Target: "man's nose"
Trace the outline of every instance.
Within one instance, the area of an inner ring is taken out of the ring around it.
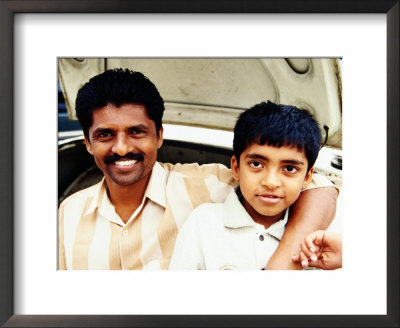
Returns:
[[[274,172],[267,172],[263,177],[261,184],[271,190],[275,189],[281,186],[281,181],[278,174]]]
[[[132,146],[128,136],[124,133],[119,133],[116,138],[113,146],[112,151],[120,156],[123,156],[130,152],[132,152],[133,148],[133,146]]]

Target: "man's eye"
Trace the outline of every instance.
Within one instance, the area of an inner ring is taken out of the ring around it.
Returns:
[[[289,165],[285,167],[284,170],[285,171],[289,173],[296,173],[298,170],[295,166]]]
[[[252,161],[248,163],[250,164],[249,165],[254,168],[262,168],[262,163],[258,161]]]
[[[101,138],[106,138],[111,136],[111,133],[106,131],[104,132],[102,132],[98,134],[98,137]]]
[[[130,134],[137,135],[145,133],[145,131],[141,129],[132,129],[130,132],[132,133]]]

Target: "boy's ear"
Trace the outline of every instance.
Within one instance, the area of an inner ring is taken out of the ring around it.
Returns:
[[[238,182],[239,180],[239,164],[236,159],[235,155],[234,154],[231,158],[231,165],[232,175],[234,179]]]
[[[305,177],[302,187],[302,190],[306,189],[310,183],[312,179],[312,175],[314,171],[314,167],[312,167],[308,172]]]
[[[87,150],[92,156],[93,154],[92,148],[90,142],[87,138],[88,137],[84,136],[84,139]]]

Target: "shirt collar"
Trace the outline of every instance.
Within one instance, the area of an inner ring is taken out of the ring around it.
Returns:
[[[159,162],[156,162],[153,168],[152,173],[147,186],[144,197],[146,197],[165,208],[166,206],[166,189],[167,177],[165,171]]]
[[[90,188],[93,188],[93,194],[94,196],[84,215],[87,215],[94,212],[99,206],[103,198],[104,194],[105,193],[106,193],[105,181],[104,176],[101,181],[95,185]]]
[[[224,226],[230,228],[238,228],[248,226],[252,226],[256,225],[256,224],[245,209],[241,203],[237,195],[235,190],[232,190],[226,199],[223,205],[223,215],[224,213],[223,220]]]
[[[286,224],[288,220],[289,210],[288,208],[285,212],[284,217],[273,224],[266,230],[267,233],[273,236],[279,240],[281,240],[282,236],[283,236]]]
[[[226,199],[223,205],[223,223],[225,227],[232,228],[239,228],[249,226],[261,226],[252,219],[241,203],[235,190],[232,190]],[[283,218],[272,224],[268,229],[264,230],[269,234],[275,237],[280,240],[282,237],[288,218],[288,210],[286,210]]]
[[[166,199],[165,190],[167,177],[165,171],[160,163],[156,162],[154,166],[147,186],[145,191],[144,198],[148,198],[165,208],[166,204]],[[88,208],[85,213],[85,216],[93,212],[100,207],[102,203],[106,202],[108,205],[112,205],[109,199],[106,191],[106,187],[105,178],[104,178],[97,184],[92,187],[94,196]]]

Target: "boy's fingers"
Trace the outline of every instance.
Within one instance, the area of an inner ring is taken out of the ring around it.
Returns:
[[[314,244],[318,246],[322,246],[324,242],[324,238],[326,231],[324,230],[319,230],[314,233],[315,235],[314,240]]]
[[[314,253],[320,248],[318,247],[322,245],[325,232],[324,230],[320,230],[312,233],[305,237],[304,242],[306,246],[306,247],[310,252]]]
[[[304,248],[308,250],[313,253],[314,253],[316,249],[314,244],[313,241],[312,237],[310,235],[306,237],[304,241],[305,246]]]
[[[309,267],[313,267],[322,268],[321,263],[321,261],[315,261],[313,262],[309,262]]]
[[[306,240],[303,240],[303,241],[300,246],[301,248],[302,253],[304,253],[304,254],[307,258],[311,259],[311,257],[313,254],[313,252],[311,252],[309,244],[307,244]],[[314,251],[316,251],[316,247],[314,245]]]
[[[309,267],[308,266],[308,261],[307,256],[303,253],[305,252],[300,252],[300,261],[303,268]]]
[[[318,259],[316,255],[314,254],[313,254],[310,256],[311,262],[316,262]]]
[[[293,261],[295,262],[299,262],[300,260],[300,256],[298,253],[297,255],[293,255],[292,258]]]

